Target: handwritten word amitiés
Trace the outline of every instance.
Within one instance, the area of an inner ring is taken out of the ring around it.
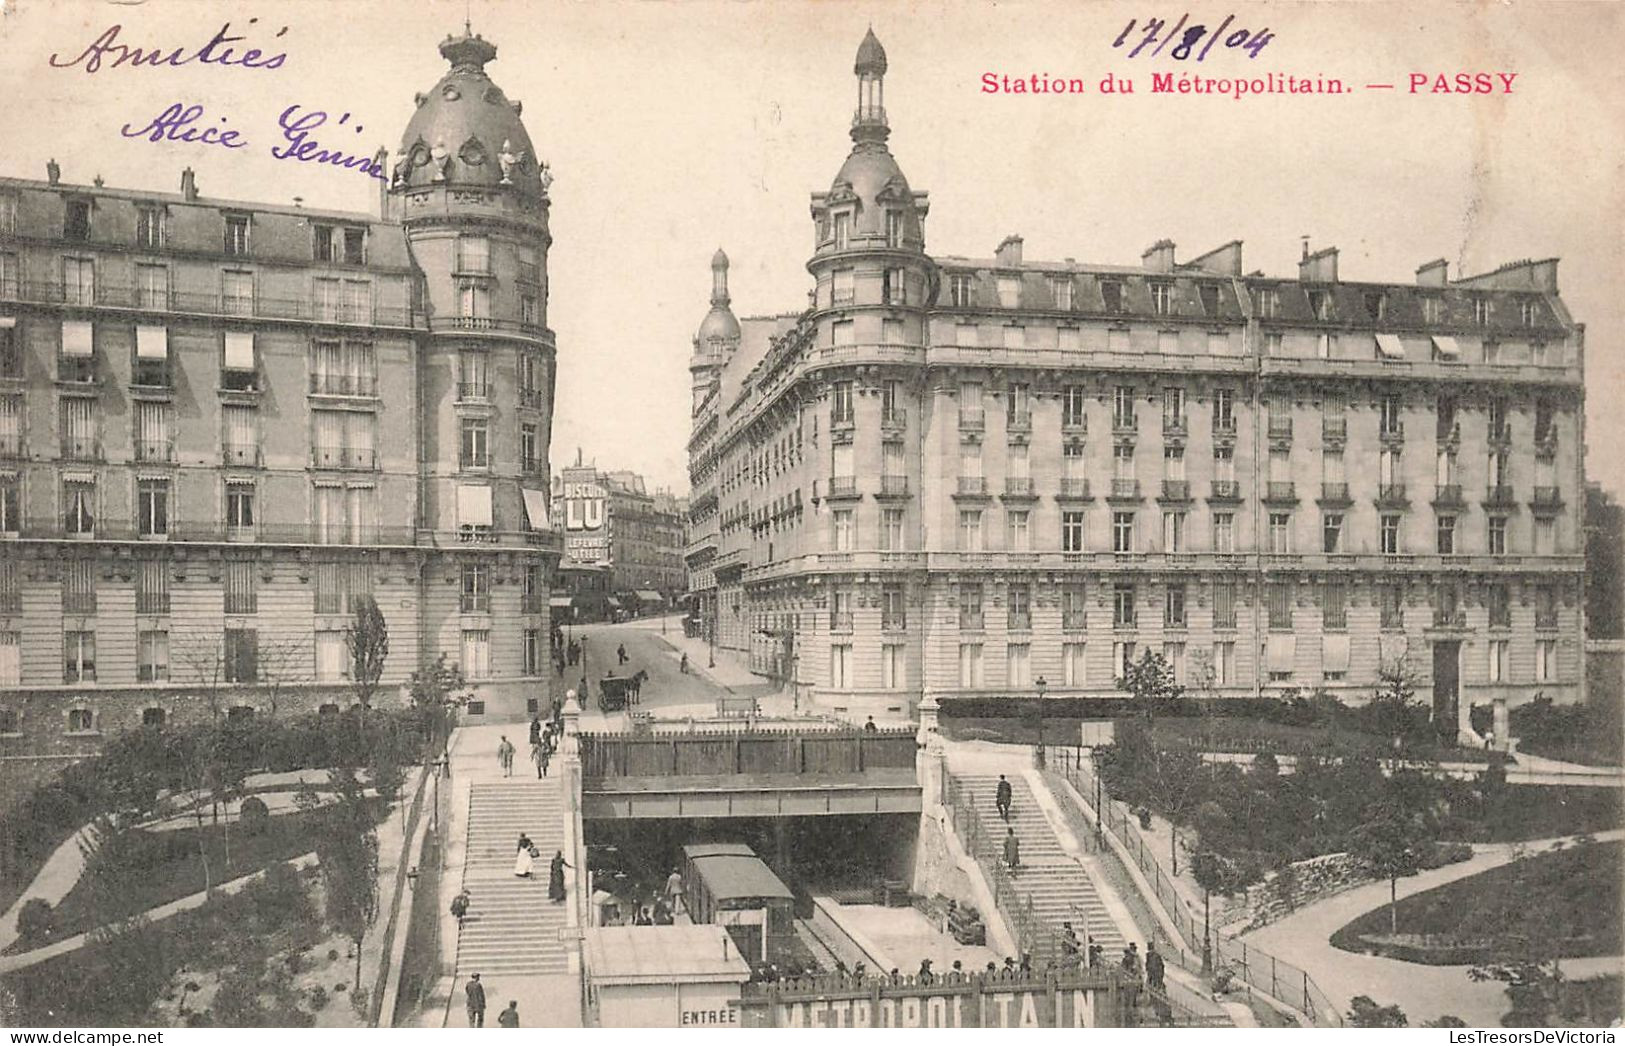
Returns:
[[[139,130],[133,132],[131,124],[125,124],[119,133],[126,138],[145,138],[149,141],[194,142],[201,144],[221,146],[230,149],[242,148],[250,144],[240,139],[239,132],[234,129],[224,129],[211,126],[198,128],[193,126],[203,115],[203,106],[194,104],[184,107],[179,103],[172,103]],[[220,122],[225,123],[227,118],[221,117]]]
[[[145,50],[117,42],[122,25],[113,24],[71,61],[61,60],[62,55],[52,54],[48,61],[52,67],[64,69],[80,67],[88,74],[99,72],[106,57],[110,68],[116,68],[128,64],[133,67],[179,67],[194,63],[260,69],[277,69],[283,65],[287,56],[285,52],[267,55],[257,48],[251,48],[238,55],[227,45],[244,41],[248,37],[229,35],[231,24],[228,20],[200,49],[191,52],[185,47],[178,47],[166,53],[162,46]],[[278,39],[289,31],[284,25],[274,36]],[[257,22],[258,18],[249,18],[250,24]]]
[[[315,109],[296,118],[300,106],[294,105],[287,108],[278,118],[287,144],[280,149],[273,147],[270,152],[274,158],[333,165],[360,171],[380,180],[388,180],[384,170],[371,157],[346,154],[323,148],[309,135],[328,121],[327,113]],[[336,123],[342,125],[348,122],[350,114],[345,112]],[[360,133],[363,127],[357,123],[353,129],[355,133]]]
[[[1147,48],[1156,45],[1149,55],[1156,58],[1172,41],[1179,41],[1169,52],[1169,56],[1180,61],[1188,60],[1194,54],[1198,62],[1204,61],[1217,42],[1222,39],[1226,48],[1240,48],[1256,59],[1264,47],[1275,37],[1267,27],[1254,32],[1243,27],[1225,33],[1235,18],[1234,14],[1227,16],[1217,29],[1209,33],[1206,24],[1187,25],[1191,16],[1184,14],[1166,35],[1161,35],[1167,24],[1162,18],[1149,19],[1141,29],[1143,36],[1128,54],[1130,58],[1136,57]],[[1113,48],[1125,47],[1136,28],[1137,20],[1132,18],[1113,42]],[[1198,54],[1195,49],[1205,35],[1208,39]]]

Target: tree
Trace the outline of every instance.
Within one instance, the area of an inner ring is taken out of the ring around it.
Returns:
[[[353,770],[346,768],[336,768],[329,771],[329,779],[337,797],[326,822],[324,836],[317,846],[326,897],[327,921],[350,939],[355,947],[357,984],[361,975],[361,945],[376,917],[379,903],[378,882],[378,842],[371,810]]]
[[[467,703],[471,695],[460,668],[442,652],[435,662],[422,672],[414,672],[409,679],[409,697],[413,707],[430,720],[430,740],[433,756],[444,750],[456,709]]]
[[[1366,710],[1373,731],[1381,737],[1393,738],[1397,747],[1424,734],[1427,711],[1425,703],[1415,700],[1418,683],[1418,677],[1408,658],[1402,655],[1379,664],[1379,685]],[[1456,726],[1448,723],[1449,737],[1454,740]],[[1446,725],[1438,723],[1437,728],[1443,733]]]
[[[360,596],[354,600],[354,619],[346,634],[346,644],[350,655],[351,677],[357,700],[363,709],[369,708],[389,653],[389,639],[387,623],[375,599],[370,596]]]
[[[1408,1020],[1402,1010],[1396,1005],[1380,1006],[1368,996],[1360,995],[1351,999],[1351,1008],[1347,1015],[1348,1022],[1351,1026],[1363,1028],[1399,1028],[1408,1026]]]
[[[1153,728],[1156,714],[1184,695],[1186,689],[1177,681],[1172,667],[1159,652],[1147,649],[1137,661],[1127,661],[1124,666],[1124,675],[1117,680],[1117,686],[1131,695]]]
[[[1432,839],[1420,817],[1407,810],[1391,797],[1384,797],[1367,808],[1365,819],[1350,834],[1350,847],[1374,873],[1390,882],[1390,915],[1391,933],[1397,935],[1397,879],[1420,872],[1422,859],[1431,845]]]

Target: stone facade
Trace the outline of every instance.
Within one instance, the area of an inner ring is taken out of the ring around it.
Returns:
[[[1124,660],[1147,648],[1163,652],[1184,682],[1236,697],[1320,686],[1350,701],[1370,694],[1383,662],[1406,659],[1446,730],[1475,702],[1583,695],[1583,337],[1558,294],[1555,260],[1518,262],[1478,276],[1449,280],[1443,261],[1422,265],[1411,284],[1342,281],[1334,248],[1305,254],[1294,279],[1245,273],[1240,242],[1182,261],[1160,240],[1133,266],[1026,259],[1020,236],[1007,237],[988,259],[927,254],[925,194],[911,189],[888,149],[882,63],[861,63],[853,148],[828,192],[813,195],[812,307],[799,315],[733,322],[720,253],[711,310],[694,345],[690,570],[721,645],[749,651],[757,671],[792,680],[820,705],[851,712],[905,710],[927,695],[1031,693],[1043,678],[1049,694],[1112,694]]]

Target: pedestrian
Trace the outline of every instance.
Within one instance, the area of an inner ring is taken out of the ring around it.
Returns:
[[[486,1007],[486,1000],[484,988],[480,981],[480,974],[476,972],[470,975],[470,979],[465,987],[468,1022],[470,1027],[483,1027],[484,1016]]]
[[[438,775],[443,778],[449,778],[449,769],[450,765],[449,756],[449,752],[443,751],[435,762],[435,769]]]
[[[1069,921],[1063,923],[1063,932],[1060,942],[1060,949],[1064,965],[1069,967],[1075,964],[1079,957],[1081,949],[1080,943],[1072,925]]]
[[[666,926],[673,925],[674,921],[670,908],[663,899],[657,899],[654,904],[651,917],[653,925],[660,926]]]
[[[528,850],[533,848],[533,843],[526,833],[521,832],[516,843],[516,849],[521,850]]]
[[[1161,954],[1156,950],[1154,942],[1148,942],[1145,958],[1145,966],[1148,984],[1151,988],[1160,992],[1165,990],[1165,962]]]
[[[551,746],[544,743],[539,743],[533,747],[532,760],[537,769],[538,779],[544,779],[547,775],[551,754]]]
[[[685,651],[681,656],[680,661],[680,674],[688,674],[689,667],[688,656]]]
[[[863,728],[864,732],[869,733],[875,733],[879,731],[872,715],[867,717],[867,720]]]
[[[1093,971],[1097,971],[1101,969],[1103,965],[1103,945],[1091,941],[1088,947],[1088,962],[1089,968]]]
[[[531,878],[535,857],[539,856],[539,851],[532,846],[522,846],[516,850],[515,866],[513,872],[516,877],[525,878]]]
[[[500,766],[504,772],[504,776],[512,776],[512,772],[515,750],[514,745],[502,734],[497,752]]]
[[[686,911],[684,882],[679,869],[674,868],[666,880],[665,892],[674,914]]]
[[[1020,866],[1019,851],[1019,841],[1015,835],[1012,828],[1007,828],[1007,833],[1003,845],[1003,856],[1012,876],[1016,875]]]
[[[464,921],[471,903],[471,894],[465,889],[453,898],[450,908],[451,914],[457,919],[459,930],[463,928]]]
[[[1023,952],[1018,967],[1018,972],[1025,977],[1031,976],[1032,972],[1031,954]]]
[[[1003,774],[1000,774],[996,790],[996,808],[1002,820],[1008,823],[1013,794],[1012,786]]]
[[[507,1008],[499,1014],[498,1023],[501,1028],[519,1028],[520,1026],[516,1000],[511,1000]]]
[[[624,644],[620,644],[617,649],[618,665],[625,665],[628,660]]]
[[[1140,957],[1135,942],[1130,942],[1125,948],[1122,956],[1121,965],[1125,972],[1138,979],[1140,972]]]
[[[540,739],[542,731],[542,723],[539,714],[535,714],[532,719],[529,728],[529,738],[530,744],[535,745]]]
[[[931,967],[933,961],[929,958],[923,958],[917,976],[918,983],[925,985],[930,985],[934,980],[934,975]]]
[[[549,881],[549,899],[556,903],[562,902],[566,896],[564,870],[571,867],[565,861],[562,854],[562,850],[558,850],[551,861]]]

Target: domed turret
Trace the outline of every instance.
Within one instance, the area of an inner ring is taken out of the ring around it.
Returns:
[[[702,352],[717,352],[717,342],[737,341],[741,334],[740,325],[731,310],[727,283],[728,259],[725,253],[719,248],[712,259],[713,289],[710,300],[711,308],[701,325],[697,337],[697,341]]]
[[[870,27],[861,43],[856,58],[854,72],[860,76],[867,74],[883,76],[887,69],[887,58],[883,47]]]
[[[448,37],[438,49],[452,67],[429,93],[417,95],[418,108],[407,125],[391,186],[397,188],[443,184],[513,187],[530,194],[545,194],[547,178],[520,117],[522,105],[509,100],[487,75],[483,66],[496,57],[497,47],[466,30],[462,37]]]

